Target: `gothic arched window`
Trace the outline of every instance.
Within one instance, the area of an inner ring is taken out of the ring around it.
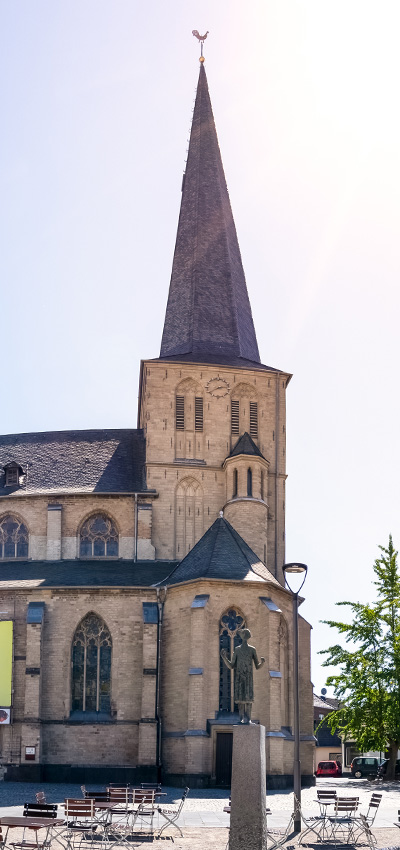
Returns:
[[[111,701],[111,663],[112,641],[110,632],[104,621],[94,613],[89,613],[82,619],[75,632],[72,644],[72,698],[71,705],[72,711],[95,712],[110,713]]]
[[[233,498],[236,498],[238,494],[238,470],[235,468],[233,471]]]
[[[175,456],[181,458],[202,458],[204,453],[203,431],[204,427],[204,409],[203,388],[191,378],[186,378],[176,386],[175,405]]]
[[[248,468],[247,473],[247,496],[250,497],[252,496],[252,472],[251,468]]]
[[[243,616],[235,609],[230,609],[221,616],[219,631],[219,650],[225,649],[231,658],[235,648],[241,644],[241,639],[238,634],[238,631],[246,626]],[[220,654],[219,700],[219,711],[234,712],[237,708],[234,703],[234,679],[235,671],[229,669],[223,661]]]
[[[81,527],[80,536],[80,557],[94,558],[97,557],[118,557],[118,532],[115,524],[111,518],[101,512],[88,518]]]
[[[0,559],[28,558],[28,549],[29,537],[27,527],[16,517],[12,515],[8,515],[0,519]]]
[[[181,481],[178,486],[176,492],[176,504],[175,508],[176,514],[176,554],[178,558],[183,558],[194,546],[203,534],[203,492],[200,483],[194,479],[188,478]]]

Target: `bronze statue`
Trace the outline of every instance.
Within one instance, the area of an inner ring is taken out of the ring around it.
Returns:
[[[251,723],[251,717],[252,703],[254,699],[253,676],[253,662],[256,669],[260,669],[265,662],[265,660],[262,656],[259,662],[255,647],[248,644],[248,640],[251,636],[250,630],[245,628],[237,632],[242,640],[242,644],[235,649],[231,660],[229,658],[225,649],[221,650],[221,656],[227,667],[236,671],[234,691],[234,701],[239,705],[240,723]]]

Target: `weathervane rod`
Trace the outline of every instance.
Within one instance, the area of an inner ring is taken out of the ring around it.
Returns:
[[[207,37],[209,33],[209,31],[207,31],[204,35],[200,35],[198,31],[193,29],[192,33],[199,41],[201,45],[201,51],[200,62],[204,62],[205,60],[203,54],[203,48],[204,42]]]

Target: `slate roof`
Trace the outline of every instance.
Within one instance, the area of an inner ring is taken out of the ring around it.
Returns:
[[[317,746],[324,747],[336,747],[341,748],[341,739],[339,735],[335,732],[334,734],[324,720],[322,727],[315,730],[315,735],[317,739]]]
[[[229,456],[230,457],[236,456],[244,454],[247,455],[251,455],[261,457],[265,459],[260,450],[251,437],[248,432],[244,432],[239,438],[232,450]]]
[[[197,361],[207,355],[217,356],[220,365],[222,355],[233,360],[244,358],[256,364],[260,363],[258,348],[238,242],[215,127],[205,70],[201,63],[185,173],[182,186],[182,198],[165,321],[160,354],[161,358],[173,355],[190,355]]]
[[[0,589],[25,589],[51,587],[57,588],[62,587],[150,587],[155,584],[163,584],[172,567],[176,565],[176,561],[141,561],[121,560],[93,561],[77,559],[73,560],[43,561],[2,561],[0,573]]]
[[[199,579],[219,579],[235,581],[247,581],[268,582],[274,584],[282,589],[279,583],[227,520],[223,518],[218,518],[183,560],[176,567],[164,583],[171,585]]]
[[[97,429],[93,430],[47,432],[0,436],[0,495],[22,495],[26,493],[77,492],[89,493],[104,492],[115,493],[145,490],[144,464],[145,460],[145,438],[142,430],[128,429]],[[5,487],[4,465],[14,460],[22,467],[24,474],[18,487]]]

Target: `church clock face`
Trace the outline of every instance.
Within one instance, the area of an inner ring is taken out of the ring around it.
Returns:
[[[206,385],[206,391],[212,396],[216,398],[220,398],[225,396],[229,393],[230,387],[227,381],[223,378],[218,376],[210,379]]]

